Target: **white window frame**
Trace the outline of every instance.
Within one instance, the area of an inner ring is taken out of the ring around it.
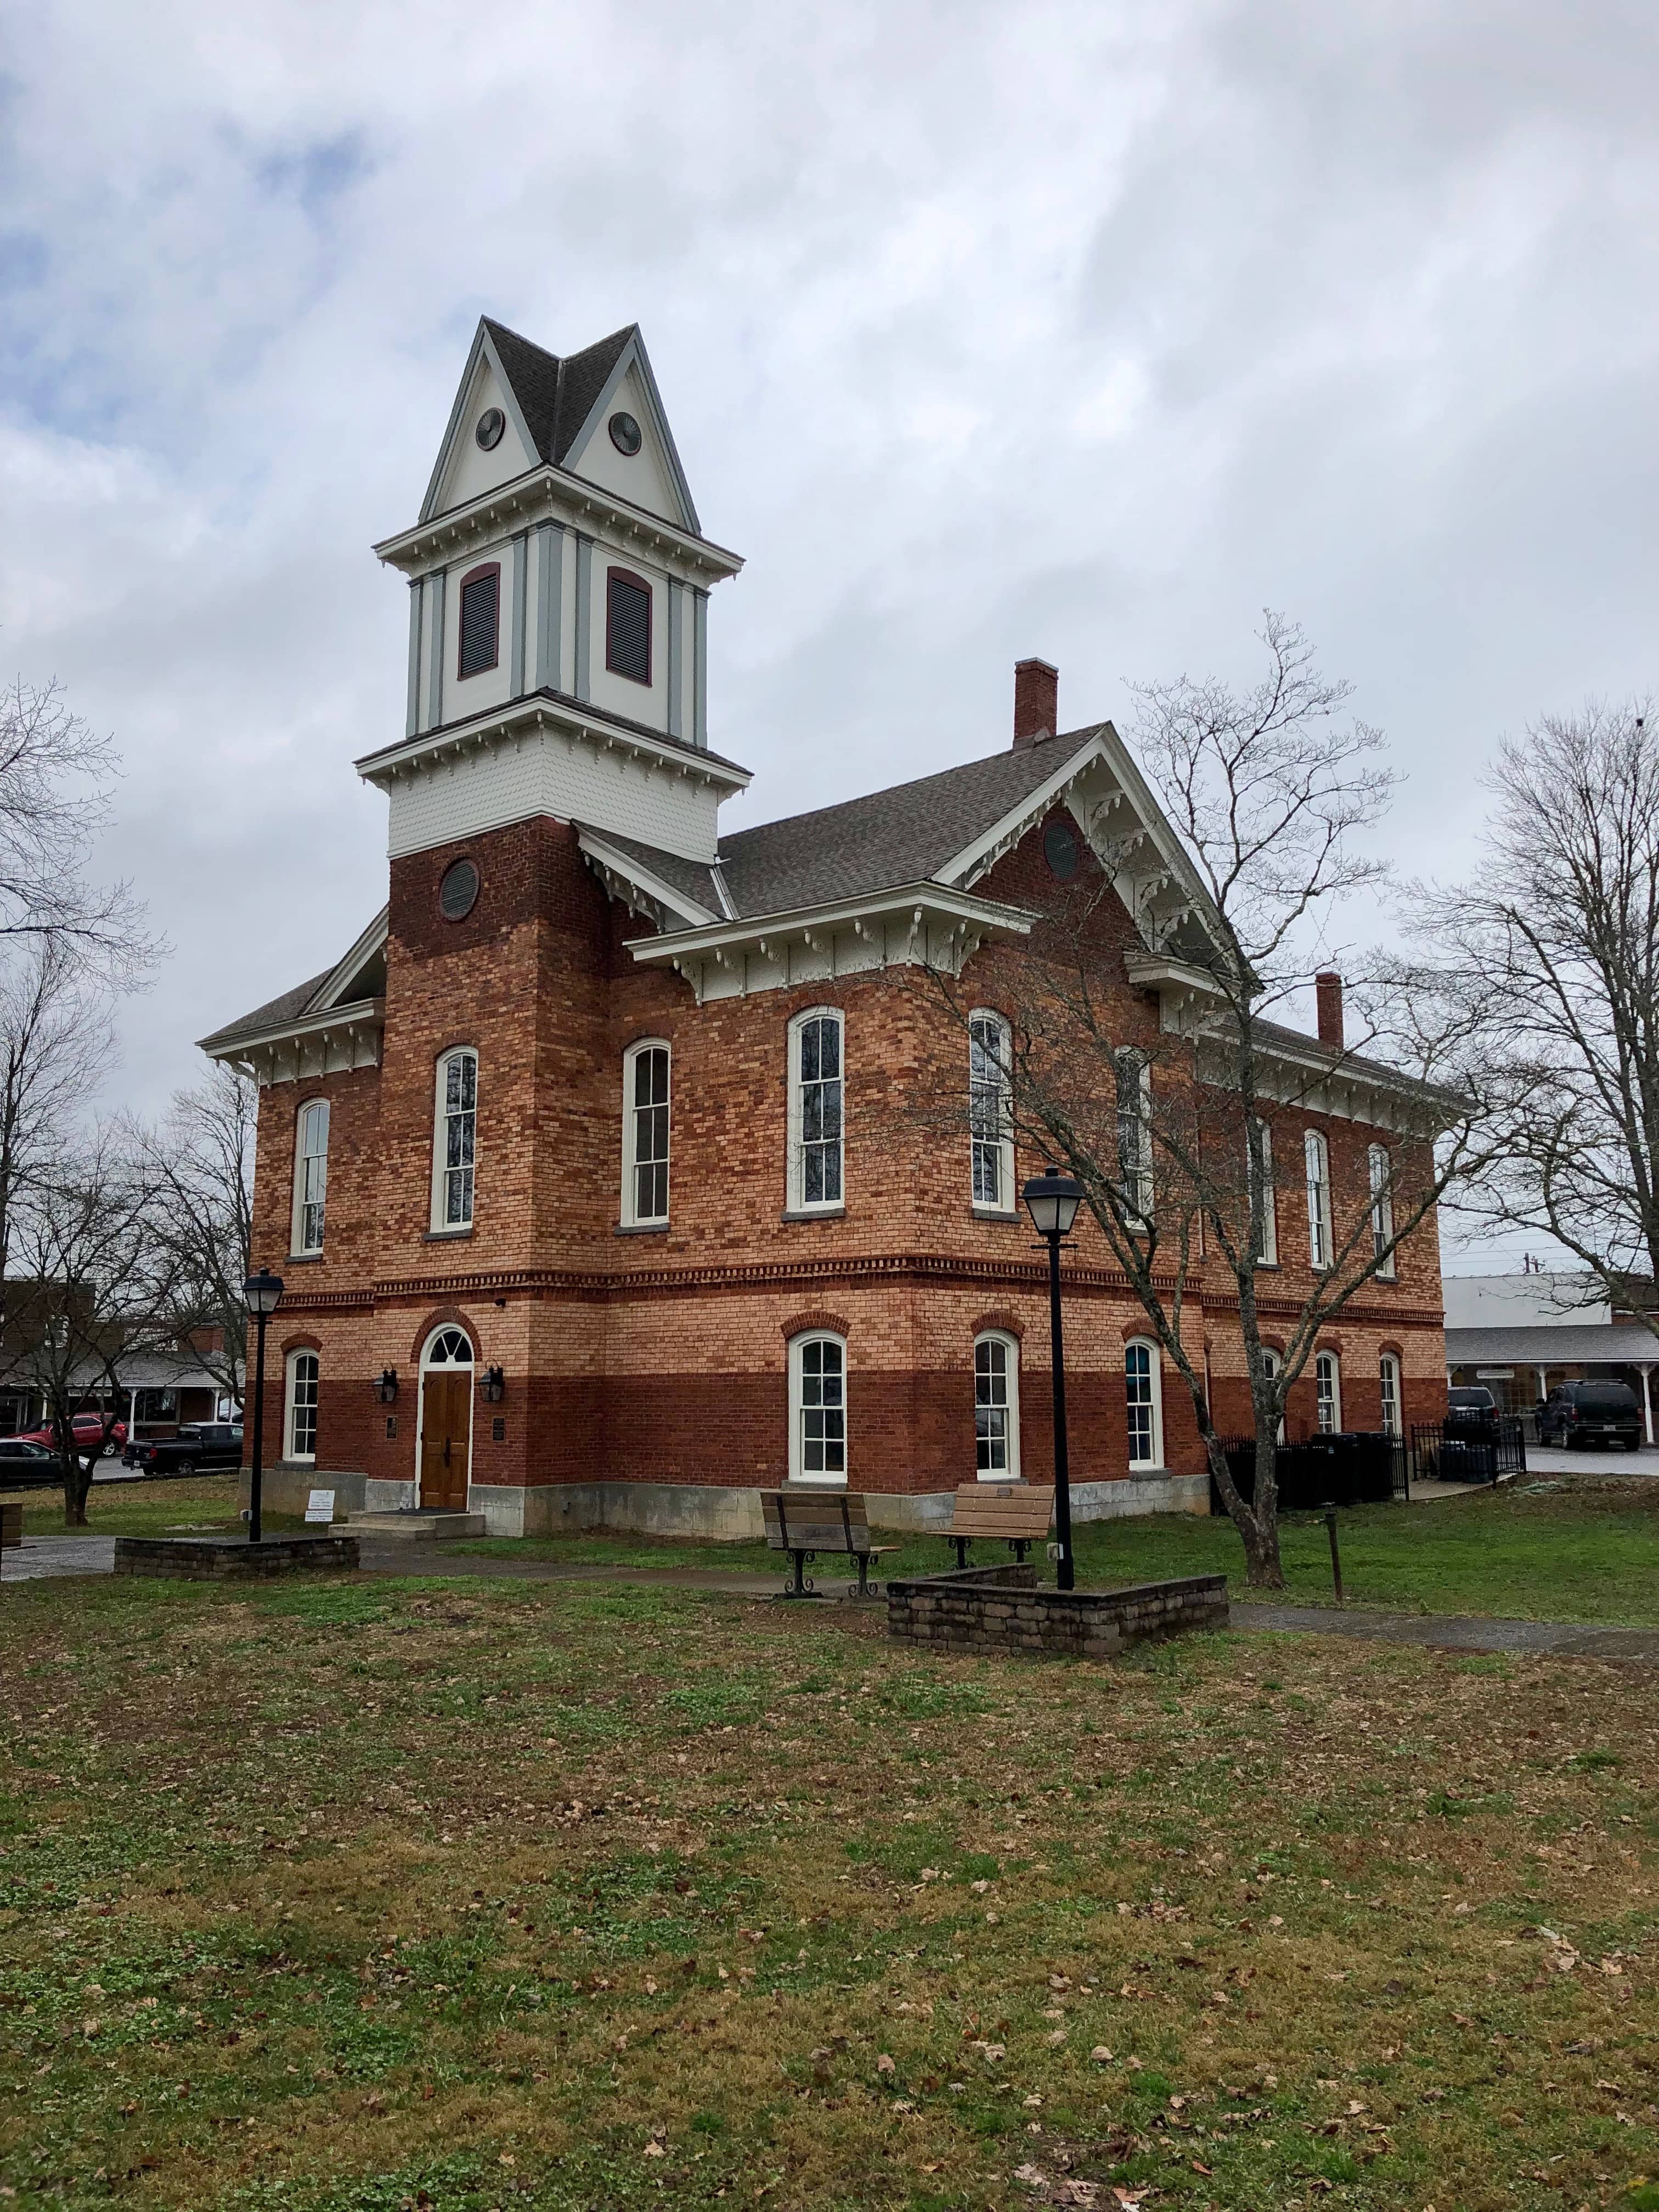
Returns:
[[[1276,1209],[1276,1188],[1274,1178],[1271,1124],[1264,1118],[1258,1118],[1256,1125],[1261,1139],[1263,1181],[1262,1193],[1261,1248],[1256,1257],[1259,1265],[1276,1267],[1279,1264]]]
[[[623,1160],[621,1218],[624,1227],[667,1226],[672,1200],[672,1050],[669,1040],[653,1037],[637,1040],[626,1049],[623,1060]],[[655,1105],[643,1109],[636,1105],[635,1095],[638,1064],[647,1054],[661,1052],[666,1065],[667,1089],[659,1109],[664,1116],[664,1149],[659,1160],[642,1160],[639,1155],[640,1116],[659,1110]],[[663,1201],[660,1211],[642,1211],[638,1205],[639,1172],[641,1167],[662,1166]]]
[[[1328,1273],[1332,1264],[1333,1237],[1328,1146],[1324,1135],[1315,1129],[1304,1132],[1304,1161],[1308,1204],[1310,1266],[1316,1272]]]
[[[1010,1333],[998,1328],[978,1333],[974,1343],[974,1365],[975,1433],[975,1475],[978,1481],[1006,1482],[1021,1480],[1019,1382],[1020,1341]],[[981,1465],[980,1419],[983,1402],[986,1410],[999,1411],[994,1400],[981,1401],[981,1354],[982,1347],[999,1347],[1006,1356],[1003,1374],[1005,1394],[1000,1410],[1004,1413],[1004,1468]]]
[[[848,1366],[846,1337],[832,1330],[809,1330],[791,1339],[788,1350],[789,1476],[791,1482],[842,1489],[848,1486],[850,1437],[848,1432]],[[818,1410],[834,1410],[808,1405],[808,1349],[817,1346],[835,1346],[840,1355],[840,1410],[842,1417],[841,1456],[843,1463],[838,1471],[809,1466],[812,1453],[806,1438],[807,1416]]]
[[[432,1163],[430,1227],[433,1234],[456,1234],[472,1227],[476,1215],[477,1160],[477,1127],[478,1053],[471,1046],[457,1046],[446,1050],[438,1059],[435,1070]],[[470,1165],[471,1178],[468,1189],[469,1202],[465,1216],[450,1219],[447,1209],[447,1177],[452,1171],[447,1165],[448,1113],[447,1103],[448,1073],[452,1066],[470,1061],[473,1072],[471,1120],[471,1159],[453,1172],[461,1172]]]
[[[1283,1355],[1273,1346],[1262,1346],[1262,1358],[1265,1371],[1269,1380],[1275,1379],[1283,1372]],[[1286,1438],[1285,1424],[1282,1414],[1277,1428],[1276,1441],[1279,1445],[1285,1444]]]
[[[1327,1349],[1316,1354],[1315,1369],[1316,1426],[1319,1434],[1340,1434],[1343,1427],[1340,1362],[1338,1352]]]
[[[1385,1248],[1391,1244],[1395,1235],[1392,1199],[1392,1159],[1387,1146],[1372,1143],[1367,1153],[1374,1258],[1380,1260],[1376,1271],[1380,1279],[1394,1279],[1395,1273],[1395,1254],[1391,1250],[1381,1258]]]
[[[283,1441],[285,1460],[293,1464],[312,1465],[315,1463],[320,1375],[320,1355],[313,1350],[301,1346],[286,1355],[284,1378]],[[296,1448],[296,1416],[301,1409],[300,1391],[300,1370],[304,1362],[310,1364],[309,1383],[310,1449],[307,1452]]]
[[[1395,1437],[1403,1436],[1403,1381],[1401,1363],[1398,1354],[1385,1352],[1379,1354],[1379,1385],[1382,1425],[1385,1432]]]
[[[791,1018],[788,1031],[788,1210],[793,1213],[833,1214],[845,1211],[847,1103],[846,1017],[839,1007],[822,1006],[805,1009]],[[807,1198],[805,1086],[802,1076],[804,1036],[809,1026],[823,1022],[832,1023],[837,1033],[839,1075],[833,1079],[838,1091],[839,1128],[834,1145],[836,1189],[834,1195]]]
[[[325,1233],[327,1159],[331,1117],[330,1101],[315,1097],[302,1103],[297,1110],[295,1125],[294,1181],[289,1251],[297,1256],[321,1254]],[[307,1149],[308,1134],[320,1123],[321,1149]],[[314,1211],[316,1217],[314,1240],[307,1233],[309,1218]]]
[[[1150,1062],[1146,1054],[1130,1048],[1114,1053],[1114,1071],[1117,1086],[1117,1146],[1121,1182],[1130,1224],[1151,1224],[1154,1201],[1152,1130],[1152,1086]],[[1133,1120],[1126,1113],[1123,1100],[1126,1087],[1133,1092]]]
[[[1130,1471],[1163,1469],[1164,1459],[1160,1349],[1153,1340],[1139,1337],[1127,1340],[1124,1349],[1126,1393],[1126,1431]],[[1147,1358],[1148,1407],[1151,1414],[1150,1431],[1151,1457],[1136,1457],[1134,1449],[1134,1424],[1127,1419],[1128,1407],[1135,1401],[1128,1398],[1132,1356],[1144,1352]]]
[[[1005,1215],[1017,1211],[1011,1094],[1012,1029],[1007,1019],[990,1008],[975,1009],[969,1017],[969,1085],[970,1142],[970,1204],[975,1212]],[[994,1183],[995,1195],[982,1194]]]

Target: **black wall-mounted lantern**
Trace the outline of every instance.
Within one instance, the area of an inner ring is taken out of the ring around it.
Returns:
[[[483,1382],[483,1395],[487,1401],[493,1404],[501,1402],[505,1395],[505,1378],[503,1368],[498,1364],[486,1368]]]
[[[382,1371],[377,1385],[377,1394],[380,1403],[389,1406],[396,1401],[398,1390],[398,1380],[396,1368],[392,1367]]]

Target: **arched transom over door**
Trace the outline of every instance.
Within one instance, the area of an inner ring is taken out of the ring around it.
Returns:
[[[436,1331],[422,1355],[420,1438],[418,1443],[420,1504],[425,1510],[465,1510],[467,1504],[471,1431],[473,1352],[465,1331],[452,1326]]]

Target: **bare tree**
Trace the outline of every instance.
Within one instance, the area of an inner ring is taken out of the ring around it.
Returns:
[[[95,1463],[112,1439],[124,1391],[123,1368],[137,1354],[177,1347],[172,1285],[150,1229],[151,1191],[140,1164],[117,1137],[106,1131],[38,1168],[15,1197],[12,1224],[14,1273],[7,1327],[9,1373],[43,1396],[61,1464],[66,1526],[82,1526]],[[77,1440],[73,1417],[88,1405],[102,1407],[98,1433]]]
[[[159,1248],[166,1253],[179,1333],[193,1339],[202,1364],[222,1390],[240,1399],[245,1371],[246,1316],[241,1291],[250,1268],[253,1164],[258,1095],[252,1079],[222,1064],[200,1083],[175,1093],[169,1115],[159,1128],[130,1133],[153,1194],[152,1228]]]
[[[48,934],[0,959],[0,1285],[9,1272],[14,1199],[46,1161],[58,1156],[64,1136],[97,1081],[111,1048],[107,995],[83,970],[61,940]],[[0,1317],[3,1317],[3,1292],[0,1291]]]
[[[1659,1314],[1637,1285],[1659,1281],[1659,739],[1648,701],[1611,705],[1592,701],[1577,716],[1541,718],[1519,739],[1504,742],[1488,787],[1497,797],[1479,870],[1469,884],[1420,896],[1442,957],[1415,975],[1419,994],[1439,988],[1477,1036],[1493,1073],[1489,1108],[1504,1165],[1457,1202],[1478,1218],[1551,1237],[1589,1273],[1589,1293],[1636,1305],[1657,1334]]]
[[[0,695],[0,939],[49,940],[113,984],[129,988],[140,981],[159,951],[144,929],[141,908],[126,884],[95,885],[87,875],[87,859],[96,835],[107,820],[110,783],[119,769],[113,746],[71,711],[56,682],[33,686],[19,675]]]
[[[997,1052],[1003,1114],[1022,1148],[1066,1165],[1190,1398],[1216,1484],[1243,1544],[1251,1584],[1281,1586],[1275,1454],[1288,1399],[1325,1329],[1426,1224],[1453,1175],[1474,1170],[1478,1148],[1458,1024],[1429,1024],[1374,983],[1356,994],[1371,1016],[1354,1048],[1326,1049],[1271,1018],[1321,968],[1318,936],[1338,902],[1387,872],[1352,842],[1382,817],[1394,778],[1379,763],[1380,733],[1345,713],[1350,687],[1322,678],[1301,629],[1270,612],[1261,635],[1269,665],[1262,681],[1241,691],[1211,679],[1138,687],[1135,746],[1181,844],[1167,849],[1140,823],[1105,842],[1104,865],[1055,900],[1028,945],[996,956],[1014,1018]],[[1244,1496],[1231,1473],[1202,1355],[1188,1340],[1188,1282],[1199,1264],[1231,1277],[1248,1376],[1255,1448],[1253,1490]],[[1304,1171],[1299,1114],[1331,1111],[1346,1077],[1386,1097],[1389,1136],[1383,1178]],[[1264,1340],[1260,1271],[1274,1257],[1275,1170],[1309,1205],[1309,1240],[1322,1249],[1307,1275],[1272,1277],[1273,1345]],[[1123,987],[1128,981],[1160,991],[1165,1021],[1155,1040],[1125,1047]],[[980,982],[939,971],[931,980],[969,1036]],[[1271,1129],[1296,1121],[1295,1159],[1273,1158]]]

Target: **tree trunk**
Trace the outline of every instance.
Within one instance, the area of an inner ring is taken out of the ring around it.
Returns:
[[[1280,1556],[1278,1512],[1276,1456],[1277,1449],[1276,1425],[1267,1429],[1258,1415],[1255,1494],[1246,1522],[1239,1524],[1247,1557],[1247,1581],[1249,1587],[1283,1589],[1285,1583]]]
[[[87,1505],[92,1479],[90,1462],[83,1468],[79,1454],[70,1454],[64,1459],[64,1523],[67,1528],[83,1528],[88,1525]]]

